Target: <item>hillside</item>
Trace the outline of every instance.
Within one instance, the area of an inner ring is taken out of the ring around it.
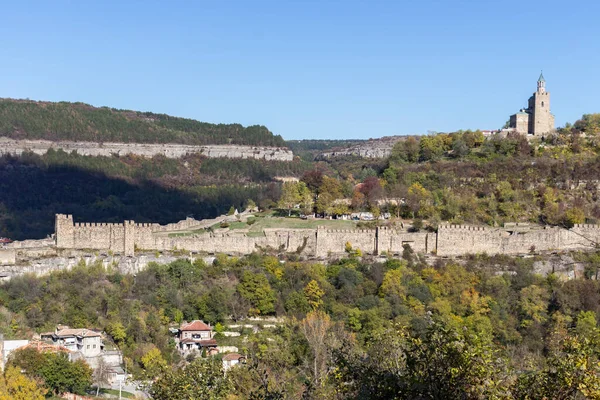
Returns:
[[[65,140],[99,142],[148,143],[179,143],[192,145],[225,144],[275,146],[286,146],[281,136],[275,135],[265,127],[256,125],[247,127],[237,124],[213,124],[156,113],[114,109],[106,107],[96,107],[82,103],[32,101],[28,100],[0,99],[0,135],[16,139],[42,139],[55,141]]]

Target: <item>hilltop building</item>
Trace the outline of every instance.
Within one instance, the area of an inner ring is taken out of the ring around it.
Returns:
[[[528,99],[528,107],[515,114],[510,116],[509,127],[508,131],[511,131],[526,135],[531,135],[535,137],[542,137],[554,131],[555,127],[554,115],[550,111],[550,93],[546,91],[545,80],[542,73],[541,73],[537,82],[537,91]]]

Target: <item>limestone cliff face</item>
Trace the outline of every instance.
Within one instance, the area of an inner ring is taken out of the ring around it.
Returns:
[[[320,155],[323,157],[332,157],[352,155],[368,158],[387,158],[391,153],[392,148],[398,141],[405,140],[409,136],[391,136],[375,139],[370,139],[363,143],[351,147],[336,149],[332,151],[325,152]]]
[[[74,151],[81,155],[98,156],[104,156],[133,154],[145,157],[152,157],[158,155],[163,155],[168,158],[179,158],[188,154],[201,154],[210,158],[228,158],[259,159],[281,161],[293,161],[293,152],[287,148],[275,147],[232,145],[204,145],[200,146],[175,144],[112,143],[60,141],[56,142],[43,140],[15,140],[0,136],[0,154],[21,154],[27,151],[42,155],[50,149],[61,149],[66,152]]]

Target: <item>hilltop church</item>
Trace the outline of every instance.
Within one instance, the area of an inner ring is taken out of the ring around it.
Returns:
[[[517,113],[510,116],[509,125],[509,131],[511,131],[526,135],[531,135],[535,137],[542,137],[554,131],[555,127],[554,115],[550,111],[550,94],[546,90],[545,85],[546,83],[542,73],[541,73],[537,82],[537,91],[528,99],[528,108],[522,109]]]

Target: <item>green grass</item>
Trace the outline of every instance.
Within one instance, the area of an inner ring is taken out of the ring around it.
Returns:
[[[250,227],[250,231],[260,231],[271,228],[306,229],[315,229],[319,226],[323,226],[335,229],[352,229],[356,228],[356,221],[339,220],[309,219],[305,220],[298,218],[280,218],[274,217],[272,218],[257,218],[257,221],[252,225],[246,225]]]
[[[264,229],[315,229],[320,226],[323,226],[332,229],[356,229],[358,221],[317,219],[308,219],[304,220],[297,217],[268,217],[258,216],[253,218],[256,222],[251,225],[241,221],[229,222],[228,230],[233,231],[242,229],[249,230],[248,237],[258,237],[263,235]],[[168,234],[169,237],[177,237],[188,236],[194,234],[200,234],[208,231],[201,229],[187,232],[180,232]],[[221,229],[220,224],[216,224],[210,227],[214,230]]]

